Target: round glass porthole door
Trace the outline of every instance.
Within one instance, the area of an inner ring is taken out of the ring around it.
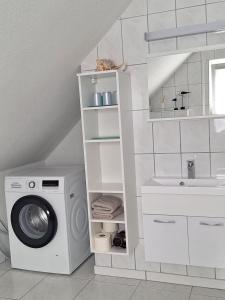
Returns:
[[[55,213],[51,205],[44,199],[38,196],[33,195],[29,195],[21,198],[15,203],[12,209],[11,214],[11,221],[12,227],[18,239],[24,244],[32,248],[39,248],[43,247],[49,243],[54,237],[57,230],[57,218]]]

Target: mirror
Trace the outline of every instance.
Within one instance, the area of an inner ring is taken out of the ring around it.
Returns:
[[[172,119],[177,118],[181,119],[203,117],[220,117],[225,115],[225,48],[213,48],[209,46],[203,49],[186,52],[178,52],[174,53],[150,56],[148,59],[148,85],[149,107],[150,121],[162,119]]]

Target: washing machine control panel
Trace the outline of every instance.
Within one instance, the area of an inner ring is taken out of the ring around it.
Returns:
[[[34,189],[36,186],[36,185],[35,181],[30,181],[29,180],[28,185],[30,189]]]

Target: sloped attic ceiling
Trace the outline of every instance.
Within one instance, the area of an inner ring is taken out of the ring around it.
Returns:
[[[44,159],[79,119],[79,102],[77,80],[75,75],[81,62],[97,43],[127,6],[131,0],[41,0],[37,1],[29,0],[0,0],[0,7],[0,170],[6,169],[39,160]]]

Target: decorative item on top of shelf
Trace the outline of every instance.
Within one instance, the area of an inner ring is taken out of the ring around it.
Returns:
[[[178,93],[178,96],[181,96],[181,105],[180,109],[183,110],[187,109],[186,108],[184,105],[184,99],[185,95],[189,94],[191,92],[185,91],[180,91],[182,92]]]
[[[92,214],[93,218],[98,219],[111,220],[116,217],[123,213],[124,210],[122,205],[122,201],[120,198],[110,195],[102,195],[101,197],[92,202],[91,206],[92,208]]]
[[[114,236],[113,241],[113,246],[122,248],[126,249],[126,234],[124,230],[123,230],[119,232]]]
[[[111,60],[109,59],[97,59],[96,62],[96,71],[103,71],[116,70],[121,69],[119,70],[125,71],[127,66],[125,64],[117,65]]]
[[[174,103],[174,110],[178,110],[177,103],[177,98],[173,98],[172,100]]]

